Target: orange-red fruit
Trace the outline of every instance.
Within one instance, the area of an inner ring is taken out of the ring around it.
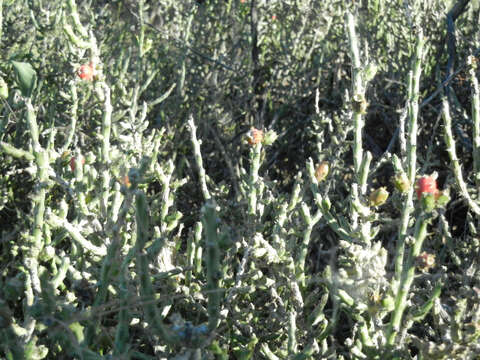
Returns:
[[[72,172],[74,172],[76,167],[76,158],[74,157],[73,156],[70,160],[70,167]],[[83,166],[85,163],[85,158],[84,159],[83,156],[81,161]]]
[[[89,81],[93,80],[94,74],[94,70],[93,63],[91,62],[88,64],[81,65],[79,69],[78,70],[78,75],[82,80],[86,80]]]
[[[436,195],[440,192],[439,191],[437,187],[437,183],[435,179],[431,176],[424,176],[417,180],[417,182],[416,191],[418,199],[421,199],[422,195],[425,194],[431,194]]]

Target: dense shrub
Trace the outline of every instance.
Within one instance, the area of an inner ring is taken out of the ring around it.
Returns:
[[[479,225],[480,213],[480,106],[477,65],[479,50],[479,3],[466,0],[448,1],[223,0],[27,1],[0,0],[0,358],[14,359],[477,359],[480,355]]]

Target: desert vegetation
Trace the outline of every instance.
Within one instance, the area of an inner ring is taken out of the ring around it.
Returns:
[[[0,0],[0,359],[186,359],[418,359],[480,359],[480,94],[478,86],[480,45],[480,4],[478,0],[161,0],[115,1],[67,0]]]

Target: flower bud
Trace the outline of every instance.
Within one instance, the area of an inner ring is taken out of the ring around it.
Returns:
[[[426,252],[422,252],[419,256],[416,257],[416,265],[420,271],[426,272],[428,271],[435,266],[435,255]]]
[[[388,198],[389,194],[385,187],[380,187],[374,191],[370,194],[369,199],[370,206],[376,206],[374,207],[380,206],[384,204]]]
[[[435,194],[429,193],[424,193],[421,198],[421,202],[423,209],[427,212],[431,212],[435,208],[436,204]]]
[[[441,191],[438,192],[436,196],[436,202],[438,207],[445,207],[450,200],[449,192],[448,188],[447,190]]]
[[[94,77],[94,67],[92,62],[91,62],[88,64],[81,65],[77,72],[78,76],[83,80],[91,81]]]
[[[77,158],[73,157],[70,160],[70,167],[72,172],[74,172],[76,167],[76,159]],[[83,157],[81,157],[81,162],[83,166],[85,163],[85,158]]]
[[[403,193],[407,192],[410,186],[410,182],[407,176],[404,172],[401,172],[394,177],[393,180],[395,188],[400,192]]]
[[[421,199],[423,194],[432,194],[435,196],[437,196],[439,192],[437,185],[436,179],[432,176],[424,176],[419,179],[418,180],[416,186],[416,191],[418,199]]]
[[[324,180],[325,180],[328,175],[329,171],[329,163],[326,161],[324,161],[317,165],[317,166],[315,170],[315,177],[319,183]]]
[[[395,299],[390,295],[386,295],[381,301],[382,306],[388,311],[393,311],[395,308]]]
[[[124,175],[120,180],[120,183],[126,187],[127,188],[129,188],[131,185],[131,183],[128,175]]]
[[[359,94],[355,94],[353,97],[352,106],[354,112],[359,113],[363,115],[367,113],[368,103],[363,95]]]
[[[251,145],[255,145],[261,142],[263,142],[262,141],[264,137],[263,131],[252,127],[248,133],[247,134],[247,142]]]
[[[270,130],[266,132],[263,139],[263,144],[266,145],[272,145],[278,137],[278,136],[275,131],[271,130]]]

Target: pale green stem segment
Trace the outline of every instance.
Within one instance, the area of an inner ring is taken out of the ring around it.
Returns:
[[[150,219],[146,197],[142,191],[137,190],[135,199],[136,213],[137,239],[136,246],[137,264],[136,262],[140,283],[140,293],[144,301],[144,310],[147,321],[154,331],[166,342],[170,344],[174,344],[179,341],[172,332],[164,325],[157,308],[155,301],[155,293],[152,285],[147,254],[145,250],[146,243],[149,239]]]
[[[206,173],[204,168],[201,154],[200,143],[196,135],[196,127],[192,116],[190,116],[188,122],[190,129],[192,145],[193,145],[194,155],[196,165],[197,163],[199,179],[203,196],[206,201],[210,199],[211,196],[207,187],[206,180]]]
[[[220,255],[218,229],[218,220],[215,207],[217,206],[214,201],[211,200],[206,202],[202,209],[203,216],[202,218],[203,226],[205,230],[205,249],[207,273],[207,289],[208,305],[207,310],[209,315],[208,326],[209,333],[213,331],[218,327],[220,320],[220,313],[221,301],[223,297],[223,292],[220,288],[220,282],[222,274],[220,267]]]
[[[33,290],[37,294],[41,293],[40,281],[38,275],[38,257],[43,247],[43,234],[45,207],[46,188],[48,180],[49,158],[48,154],[41,146],[39,142],[39,131],[35,112],[31,102],[30,98],[27,98],[25,103],[27,108],[27,122],[29,127],[33,153],[37,169],[36,177],[37,183],[37,193],[34,199],[33,209],[34,213],[34,220],[32,234],[28,250],[28,254],[25,259],[25,264],[30,273],[31,281]]]
[[[110,181],[111,177],[110,172],[110,145],[111,123],[113,109],[111,104],[110,89],[105,83],[100,83],[101,90],[103,90],[104,102],[104,109],[102,121],[102,138],[101,159],[104,167],[101,175],[102,179],[101,209],[104,217],[106,218],[108,213],[108,207],[110,192]]]
[[[405,250],[405,241],[407,234],[410,215],[413,210],[413,199],[416,169],[416,155],[417,141],[418,123],[417,125],[419,107],[418,103],[421,71],[421,63],[423,55],[424,40],[421,29],[417,36],[417,42],[415,54],[413,61],[412,69],[409,74],[408,85],[408,98],[407,102],[408,122],[407,157],[406,171],[410,186],[407,192],[406,198],[404,201],[396,249],[395,262],[395,282],[394,289],[396,289],[401,279],[403,271],[403,266]]]
[[[257,211],[258,189],[259,172],[262,144],[258,142],[258,144],[253,145],[250,151],[250,155],[251,163],[249,184],[248,199],[248,214],[254,217]]]
[[[39,140],[39,130],[35,112],[30,98],[25,98],[27,124],[30,131],[30,137],[32,144],[32,149],[34,160],[37,170],[35,175],[36,183],[36,192],[33,198],[33,221],[31,235],[27,238],[26,250],[23,261],[25,267],[27,272],[25,279],[25,296],[27,309],[24,327],[28,333],[24,338],[25,343],[29,342],[34,330],[36,322],[30,313],[30,309],[34,304],[36,297],[40,296],[42,292],[41,284],[39,276],[39,257],[44,245],[45,209],[45,204],[48,182],[49,158],[48,152],[41,147]]]
[[[73,80],[70,85],[70,93],[71,97],[70,98],[72,102],[72,106],[70,112],[71,113],[70,118],[71,121],[69,130],[66,142],[65,143],[62,152],[67,151],[70,146],[72,143],[74,135],[76,131],[77,118],[78,104],[78,98],[76,84]]]
[[[473,135],[473,156],[474,176],[477,189],[480,189],[480,93],[478,80],[476,76],[476,71],[477,67],[476,60],[472,55],[468,57],[467,62],[469,66],[469,73],[470,79],[472,86],[472,92],[471,96],[472,104]]]
[[[364,116],[367,110],[368,104],[365,98],[365,90],[368,83],[373,77],[377,67],[372,64],[367,64],[363,65],[360,57],[359,42],[355,29],[355,20],[352,13],[347,12],[346,17],[346,24],[350,48],[350,54],[352,65],[352,94],[351,98],[353,114],[354,135],[353,148],[353,154],[355,179],[357,190],[352,193],[351,219],[352,225],[352,230],[360,232],[363,242],[370,243],[370,239],[371,225],[369,221],[365,221],[365,217],[369,216],[369,210],[368,214],[360,212],[361,201],[367,190],[368,177],[370,164],[372,157],[371,153],[363,151],[362,135],[365,124]]]
[[[35,160],[35,156],[30,152],[26,151],[22,149],[15,148],[15,147],[9,144],[2,141],[0,141],[0,150],[6,154],[15,158],[19,159],[23,159],[29,161],[33,161]]]
[[[352,66],[352,79],[353,101],[360,103],[365,100],[364,94],[366,93],[362,83],[361,64],[358,40],[355,30],[355,22],[353,14],[348,12],[346,16]],[[362,113],[358,107],[354,107],[353,117],[354,129],[354,142],[353,147],[354,167],[358,183],[363,154],[362,139],[362,134],[364,123]]]
[[[0,43],[3,33],[3,0],[0,0]]]
[[[79,229],[66,220],[52,213],[49,213],[47,221],[49,225],[53,228],[62,228],[66,230],[71,237],[75,241],[86,250],[90,251],[93,254],[99,256],[104,256],[107,254],[107,250],[105,246],[97,246],[93,244],[84,237],[81,233]]]
[[[288,338],[288,353],[292,355],[296,354],[297,350],[296,329],[297,329],[296,324],[296,312],[292,309],[289,314]]]
[[[415,322],[422,321],[432,308],[436,299],[440,297],[443,284],[439,281],[436,285],[431,296],[416,312],[412,314],[411,319],[410,321]],[[410,326],[406,326],[406,328],[410,328]]]
[[[456,153],[455,142],[452,131],[452,122],[450,114],[448,101],[445,97],[443,100],[443,111],[442,113],[444,121],[445,139],[447,149],[453,168],[453,170],[457,185],[459,186],[461,194],[466,200],[470,208],[476,215],[480,216],[480,207],[471,197],[468,191],[467,185],[463,178],[461,166]]]
[[[308,251],[308,246],[310,242],[311,238],[311,234],[314,226],[322,217],[322,212],[319,208],[313,217],[311,216],[309,208],[306,204],[302,202],[300,208],[300,213],[303,219],[306,226],[303,232],[303,238],[298,252],[296,264],[295,269],[297,282],[301,285],[302,288],[305,288],[305,277],[306,279],[305,269],[306,259]]]
[[[422,214],[419,220],[417,220],[414,237],[414,243],[411,249],[410,255],[401,275],[400,281],[395,299],[395,308],[387,330],[387,343],[390,347],[394,345],[396,336],[400,330],[403,313],[407,305],[407,300],[410,288],[413,282],[415,273],[415,262],[420,253],[423,243],[427,235],[427,227],[429,223],[429,219],[426,214]]]
[[[103,258],[98,285],[98,290],[93,303],[93,308],[100,306],[106,302],[108,294],[108,289],[112,282],[113,273],[119,270],[117,262],[121,256],[120,252],[125,244],[125,239],[122,235],[121,232],[126,222],[126,217],[132,203],[133,195],[131,191],[128,191],[116,222],[112,228],[112,240],[106,251],[106,255]],[[94,342],[97,331],[98,324],[101,319],[94,319],[87,328],[85,342],[90,345]],[[122,336],[126,330],[119,327],[117,327],[117,331],[121,331],[117,336]],[[125,268],[123,268],[119,271],[124,275]],[[119,316],[124,319],[126,314]]]

